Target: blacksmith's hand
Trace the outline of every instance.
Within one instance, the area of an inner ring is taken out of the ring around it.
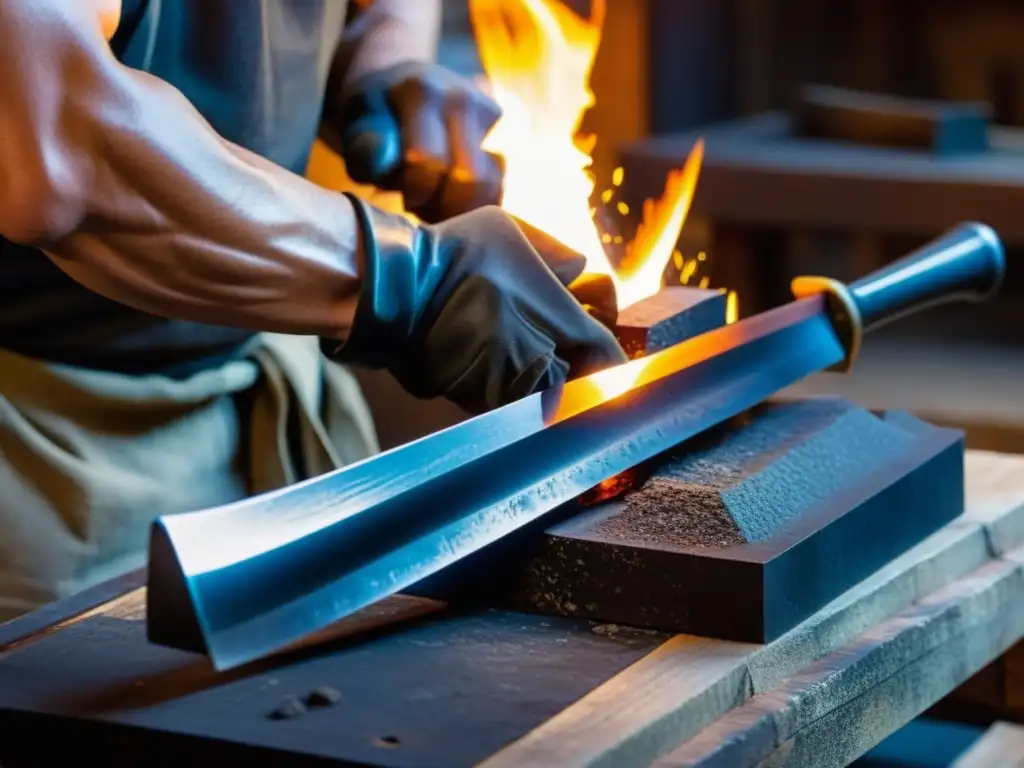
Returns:
[[[349,176],[356,182],[403,193],[406,209],[425,221],[435,223],[482,206],[500,203],[503,169],[499,158],[483,150],[482,141],[501,113],[496,103],[468,80],[432,62],[409,61],[363,75],[345,88],[333,104],[329,104],[327,118],[335,129]]]
[[[360,224],[363,285],[351,330],[346,342],[323,340],[321,349],[337,362],[389,370],[405,390],[421,398],[444,396],[472,413],[484,412],[578,376],[626,361],[626,356],[609,330],[589,315],[566,287],[582,273],[585,259],[565,248],[534,247],[517,221],[497,207],[487,206],[436,225],[416,225],[403,216],[386,213],[351,195]]]

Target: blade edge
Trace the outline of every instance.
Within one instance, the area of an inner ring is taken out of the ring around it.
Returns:
[[[281,649],[336,620],[411,585],[566,502],[597,484],[752,406],[782,388],[841,360],[843,351],[825,316],[816,314],[771,335],[733,349],[672,376],[647,384],[642,398],[634,390],[628,397],[628,405],[619,409],[616,423],[614,400],[550,426],[544,433],[549,441],[556,435],[604,439],[602,449],[571,461],[547,461],[542,478],[530,481],[527,488],[480,509],[461,514],[452,522],[414,540],[363,568],[322,584],[296,599],[285,600],[272,609],[226,625],[205,621],[224,611],[223,601],[232,594],[232,589],[203,591],[195,578],[184,575],[200,609],[209,654],[218,670],[231,668]],[[529,450],[530,436],[460,466],[456,471],[459,478],[481,472],[483,463],[499,465]],[[697,393],[684,391],[701,374],[707,379]],[[687,398],[659,414],[673,398]],[[220,599],[209,600],[214,592],[222,594]],[[585,459],[588,469],[578,468]]]

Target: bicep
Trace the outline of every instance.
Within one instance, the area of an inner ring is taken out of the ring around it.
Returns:
[[[116,28],[120,15],[121,0],[1,0],[0,13],[0,73],[0,134],[4,140],[0,144],[0,234],[15,240],[29,240],[52,225],[75,216],[65,203],[84,181],[80,166],[89,140],[82,113],[89,110],[100,81],[115,63],[105,36],[110,25]]]

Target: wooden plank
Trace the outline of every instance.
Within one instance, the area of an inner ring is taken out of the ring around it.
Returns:
[[[678,636],[506,749],[481,764],[481,768],[515,767],[524,765],[555,768],[572,765],[613,766],[644,763],[640,756],[648,754],[653,746],[664,743],[676,733],[694,731],[707,719],[723,714],[747,699],[751,693],[744,660],[756,647],[748,644],[730,643],[687,636]],[[667,707],[664,691],[673,691],[675,702]]]
[[[1020,550],[1013,550],[1024,542],[1024,490],[1018,477],[1020,470],[1019,457],[986,451],[967,451],[966,493],[969,498],[985,499],[971,506],[959,520],[967,525],[983,524],[990,550],[996,555],[1014,559],[1020,557]],[[974,713],[984,711],[1005,716],[1024,710],[1024,645],[1009,648],[1004,656],[982,672],[985,676],[969,680],[940,705],[948,710],[949,715],[963,715],[965,706]]]
[[[1008,649],[1001,658],[998,667],[999,677],[998,696],[983,702],[989,706],[989,710],[1003,717],[1020,718],[1024,713],[1024,643],[1019,643]],[[1024,566],[1024,545],[1007,553],[1004,557]]]
[[[785,636],[766,646],[744,646],[680,636],[655,656],[624,672],[539,728],[508,747],[485,764],[489,767],[523,765],[645,765],[720,717],[723,704],[732,698],[767,691],[809,664],[843,646],[874,625],[984,564],[990,557],[982,525],[960,521],[944,528],[824,608]],[[966,468],[969,481],[968,509],[987,504],[987,489],[1001,487],[969,480],[977,473],[987,476],[991,463],[983,458],[969,461]],[[1024,457],[1015,457],[1016,464],[1024,485]]]
[[[146,580],[146,570],[141,569],[92,587],[65,600],[57,601],[25,615],[0,625],[0,654],[24,642],[50,631],[54,631],[144,585]]]
[[[960,527],[943,529],[777,641],[766,646],[734,644],[682,635],[484,764],[488,768],[527,764],[540,766],[579,765],[602,766],[643,765],[721,716],[731,700],[738,704],[814,661],[920,597],[984,563],[988,556],[982,527]]]
[[[1004,555],[1024,543],[1024,482],[1021,477],[1021,457],[982,451],[968,451],[966,458],[966,498],[979,500],[971,505],[960,519],[967,524],[979,523],[985,527],[993,554],[997,556]]]
[[[924,710],[1024,635],[1024,612],[1016,610],[1024,596],[1024,568],[1017,562],[994,560],[936,592],[858,637],[855,641],[783,681],[772,690],[749,701],[655,763],[658,768],[777,766],[845,766]]]
[[[1019,768],[1024,766],[1024,727],[1016,724],[1004,722],[995,722],[985,733],[982,738],[952,764],[950,768]]]
[[[979,567],[989,559],[983,530],[979,527],[960,526],[944,528],[840,597],[809,620],[775,642],[763,647],[748,661],[754,693],[761,693],[774,688],[783,677],[810,664],[918,600]]]

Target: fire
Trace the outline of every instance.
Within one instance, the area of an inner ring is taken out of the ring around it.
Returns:
[[[505,158],[506,174],[502,205],[505,210],[545,232],[587,257],[587,272],[608,274],[616,285],[619,307],[625,307],[657,293],[662,288],[662,275],[673,254],[697,184],[703,157],[703,142],[698,142],[681,170],[669,174],[661,200],[645,202],[642,221],[617,270],[609,261],[590,205],[596,182],[590,170],[596,137],[579,135],[583,115],[596,102],[589,81],[601,38],[606,6],[605,0],[593,0],[590,18],[580,17],[559,0],[470,0],[469,8],[480,55],[492,94],[502,109],[502,117],[485,139],[484,148]],[[615,184],[621,183],[621,171],[616,172]],[[619,212],[629,213],[620,202]]]

